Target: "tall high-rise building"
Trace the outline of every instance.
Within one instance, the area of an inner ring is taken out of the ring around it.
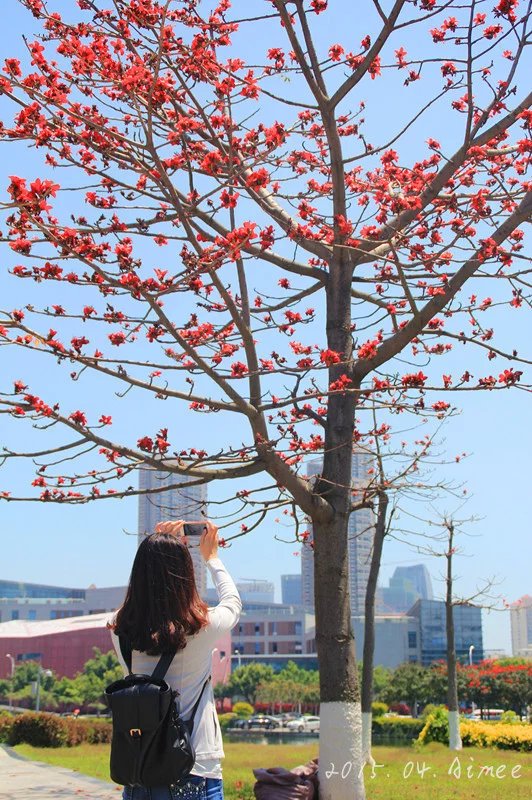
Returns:
[[[282,603],[292,605],[302,605],[302,578],[301,574],[289,574],[287,575],[281,575]]]
[[[252,602],[274,603],[274,583],[270,581],[261,579],[243,579],[235,583],[243,603]]]
[[[207,485],[194,485],[189,487],[177,489],[171,488],[158,492],[139,495],[138,524],[138,545],[146,535],[152,533],[156,524],[163,521],[179,519],[192,521],[200,520],[205,516],[207,501]],[[144,466],[139,469],[139,490],[151,490],[163,487],[169,487],[173,484],[188,482],[186,477]],[[191,542],[190,550],[194,566],[197,587],[200,595],[205,596],[207,580],[206,566],[196,542]]]
[[[369,576],[371,553],[374,535],[375,518],[371,509],[361,509],[350,514],[348,530],[349,584],[351,615],[364,614],[365,594]],[[304,605],[309,608],[314,608],[314,566],[313,551],[308,545],[303,545],[301,551],[302,587],[302,600]],[[353,453],[352,466],[352,482],[353,488],[362,488],[369,482],[370,476],[368,471],[372,466],[372,459],[370,455],[356,449]],[[310,462],[307,466],[307,473],[308,477],[319,475],[322,469],[322,459],[317,459]]]
[[[384,613],[405,613],[418,599],[433,600],[432,588],[430,575],[425,565],[419,564],[402,567],[397,567],[389,581],[389,585],[380,589],[381,606]]]
[[[413,606],[416,600],[420,599],[420,595],[411,580],[404,578],[396,577],[395,574],[390,578],[388,586],[380,587],[379,596],[380,602],[378,608],[379,612],[386,614],[395,613],[404,613]]]
[[[510,610],[511,626],[512,648],[512,655],[519,656],[532,657],[532,597],[529,595],[525,595],[511,605]]]
[[[304,543],[301,548],[301,587],[302,603],[305,608],[314,610],[314,553],[312,548]]]
[[[429,600],[433,599],[433,594],[431,578],[427,568],[424,564],[414,564],[416,565],[400,566],[396,567],[394,574],[394,578],[410,580],[421,599]]]

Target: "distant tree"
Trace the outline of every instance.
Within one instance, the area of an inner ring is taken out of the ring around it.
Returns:
[[[392,678],[393,670],[382,665],[375,665],[373,672],[373,690],[374,696],[378,701],[382,700],[382,696],[386,690]]]
[[[427,669],[418,664],[408,662],[398,666],[393,672],[391,679],[388,685],[380,694],[380,698],[390,705],[403,701],[409,705],[413,716],[417,716],[417,706],[421,703],[423,704],[429,700],[429,687],[427,681]]]
[[[497,604],[497,597],[492,592],[495,582],[494,578],[487,579],[467,597],[456,594],[454,568],[456,557],[462,553],[462,549],[457,543],[458,536],[464,533],[464,526],[475,518],[458,520],[454,514],[441,514],[435,519],[428,520],[428,525],[438,532],[430,537],[441,542],[441,547],[425,545],[418,545],[418,551],[442,559],[445,563],[445,571],[443,577],[445,588],[445,618],[447,681],[446,703],[448,708],[449,748],[453,750],[462,750],[462,743],[460,734],[459,707],[458,663],[455,639],[455,609],[461,606],[474,606],[478,608],[494,608]]]
[[[104,654],[96,646],[93,650],[94,656],[85,663],[83,670],[76,675],[73,681],[73,692],[84,699],[82,704],[102,706],[104,702],[104,692],[107,685],[118,679],[123,677],[123,670],[113,649]]]
[[[70,710],[75,707],[79,707],[85,705],[86,699],[79,681],[74,679],[63,677],[54,685],[54,696],[58,703]]]
[[[52,709],[62,705],[67,707],[89,705],[103,707],[105,686],[123,675],[122,669],[113,650],[103,654],[98,648],[93,648],[93,657],[86,662],[82,670],[73,678],[64,677],[58,678],[53,672],[49,676],[46,671],[41,674],[41,708]],[[25,703],[34,706],[34,694],[32,686],[37,679],[39,661],[28,661],[16,665],[14,678],[6,683],[14,699]],[[0,696],[2,691],[0,686]]]
[[[239,666],[232,672],[227,685],[228,692],[231,696],[240,695],[253,705],[255,704],[258,686],[262,683],[269,681],[273,678],[274,672],[271,666],[258,663]]]
[[[18,692],[26,687],[33,682],[36,681],[40,665],[40,661],[28,660],[15,665],[14,675],[12,681],[13,692]],[[51,690],[55,684],[56,678],[52,671],[51,675],[44,673],[41,677],[41,688],[45,691]]]
[[[103,653],[98,647],[93,647],[93,658],[89,659],[84,665],[81,675],[92,676],[106,683],[110,683],[113,681],[123,677],[123,671],[114,650]]]
[[[463,668],[467,681],[467,690],[471,698],[481,710],[491,707],[514,710],[521,718],[528,707],[532,705],[532,663],[525,659],[499,659],[497,660],[486,660],[477,665]]]

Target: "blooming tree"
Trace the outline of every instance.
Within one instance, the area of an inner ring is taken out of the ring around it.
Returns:
[[[55,302],[5,308],[0,319],[1,344],[58,363],[80,385],[90,378],[132,397],[166,400],[167,407],[202,415],[220,437],[224,419],[239,419],[242,440],[211,448],[178,446],[171,419],[157,431],[141,413],[129,437],[115,436],[109,407],[93,420],[83,406],[68,407],[54,388],[38,393],[24,374],[0,394],[1,412],[44,431],[38,450],[4,450],[4,462],[29,456],[35,460],[34,492],[18,496],[4,488],[5,500],[81,503],[135,494],[123,485],[142,464],[172,472],[176,485],[238,479],[243,483],[234,502],[248,530],[272,507],[303,514],[312,522],[315,563],[315,599],[321,699],[320,774],[323,800],[362,799],[359,695],[347,581],[347,524],[353,505],[351,485],[352,447],[370,437],[390,436],[396,414],[446,413],[450,391],[494,391],[526,386],[517,345],[495,339],[495,321],[529,304],[522,227],[532,209],[527,169],[531,144],[532,110],[519,87],[524,49],[529,37],[530,3],[513,0],[368,0],[355,4],[314,0],[203,3],[188,0],[18,0],[32,14],[39,33],[25,40],[25,57],[5,59],[0,87],[7,113],[0,131],[4,141],[32,148],[42,161],[37,174],[11,175],[3,201],[7,238],[14,257],[9,277],[53,286]],[[308,452],[323,455],[323,472],[314,484],[306,481],[300,465]],[[438,360],[457,346],[465,359],[456,375]],[[367,407],[382,409],[390,419],[373,431]],[[246,487],[248,477],[265,475],[260,489]]]

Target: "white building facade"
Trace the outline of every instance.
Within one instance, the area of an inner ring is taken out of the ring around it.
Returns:
[[[364,613],[365,595],[369,577],[371,554],[374,536],[375,524],[375,518],[371,509],[362,509],[352,513],[349,520],[348,535],[349,585],[351,613],[354,616]],[[313,550],[308,546],[304,544],[301,550],[302,592],[302,601],[304,606],[310,609],[314,609],[314,567]],[[353,454],[352,471],[352,483],[354,489],[363,489],[368,483],[371,477],[368,472],[372,465],[371,455],[356,450]],[[317,459],[310,462],[307,466],[307,477],[319,475],[322,469],[322,459]]]
[[[206,516],[207,504],[207,485],[192,485],[186,488],[169,488],[173,485],[188,482],[186,477],[164,471],[160,471],[150,467],[140,467],[139,472],[139,489],[149,492],[139,495],[138,518],[138,545],[145,536],[153,532],[157,523],[164,521],[180,519],[191,521],[200,521]],[[197,587],[201,597],[205,594],[207,587],[207,572],[205,563],[199,551],[198,543],[190,542],[190,550],[194,566]],[[163,489],[154,493],[154,489]]]
[[[532,658],[532,596],[526,595],[513,603],[510,608],[512,647],[512,654],[516,656]]]

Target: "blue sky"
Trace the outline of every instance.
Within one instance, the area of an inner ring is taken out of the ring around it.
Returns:
[[[471,498],[462,515],[475,515],[481,519],[469,529],[473,535],[462,543],[467,555],[457,560],[458,590],[467,596],[484,578],[493,576],[500,581],[496,591],[509,601],[532,591],[530,583],[530,549],[529,516],[531,436],[528,421],[529,397],[525,392],[513,390],[480,394],[463,394],[457,398],[463,412],[447,425],[445,449],[449,454],[470,453],[470,457],[448,474],[467,485]],[[136,542],[136,534],[137,498],[120,501],[107,501],[72,507],[27,503],[0,503],[2,542],[1,578],[81,586],[122,584],[127,580]],[[276,541],[275,536],[286,539],[286,530],[272,520],[221,554],[236,579],[254,577],[274,580],[280,601],[280,574],[300,571],[300,560],[294,545]],[[4,348],[0,352],[2,389],[17,377],[30,381],[34,390],[53,400],[53,383],[62,379],[52,359],[20,358],[20,352]],[[201,417],[184,414],[182,409],[144,401],[140,415],[152,431],[169,422],[186,440],[201,443],[207,434]],[[112,395],[112,387],[101,379],[94,382],[64,383],[61,396],[69,407],[79,403],[93,417],[122,407]],[[383,557],[382,582],[387,582],[397,564],[425,562],[432,574],[436,596],[443,592],[443,584],[437,580],[441,566],[428,557],[422,558],[405,545],[390,543]],[[16,0],[5,0],[12,12],[0,30],[0,54],[14,56],[22,51],[21,35],[32,22],[27,13],[22,13]],[[3,307],[20,306],[33,300],[43,305],[52,300],[47,288],[7,279],[5,273],[1,275]],[[485,646],[510,650],[509,613],[498,611],[484,615]],[[9,157],[0,168],[0,191],[4,192],[8,174],[38,175],[38,159],[19,148],[10,148]],[[42,447],[41,437],[35,437],[28,427],[0,416],[1,441],[18,448]],[[523,310],[507,314],[499,324],[506,342],[524,345],[529,337]],[[28,468],[23,466],[0,470],[0,489],[12,489],[15,494],[28,487]],[[132,403],[124,405],[117,431],[137,430],[140,410]],[[445,370],[465,368],[459,351],[445,365]],[[385,123],[398,100],[392,97],[382,108],[381,122]],[[226,487],[211,486],[208,491],[212,500],[221,499]],[[237,425],[217,432],[240,441]],[[55,6],[67,8],[70,0],[63,0]],[[10,255],[3,251],[3,271]],[[318,31],[318,37],[326,36],[323,28]],[[328,31],[327,41],[335,41]]]

